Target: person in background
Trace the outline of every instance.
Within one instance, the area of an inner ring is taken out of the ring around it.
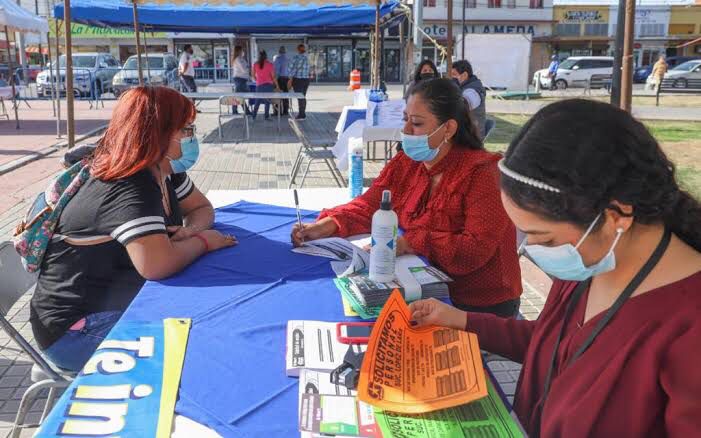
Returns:
[[[299,44],[297,48],[298,54],[294,56],[288,70],[289,77],[288,84],[288,89],[291,89],[295,92],[300,93],[306,96],[310,81],[309,68],[309,61],[307,55],[305,54],[306,48],[304,44]],[[299,99],[298,102],[299,108],[299,112],[295,119],[299,120],[304,120],[306,117],[306,99]]]
[[[510,218],[526,235],[525,251],[545,272],[556,278],[539,319],[532,321],[509,319],[461,311],[434,300],[418,301],[409,306],[418,325],[440,325],[477,333],[482,348],[523,364],[513,406],[529,437],[698,437],[701,426],[699,395],[701,391],[701,318],[701,204],[678,185],[672,164],[648,129],[628,113],[608,104],[579,99],[558,102],[542,109],[517,133],[500,164],[502,201]]]
[[[256,92],[273,92],[276,87],[276,78],[273,64],[267,60],[267,52],[263,50],[259,52],[259,56],[257,61],[253,67],[253,78],[256,83]],[[270,99],[256,99],[253,111],[253,120],[255,120],[258,112],[259,107],[262,101],[264,104],[264,114],[265,120],[271,120],[269,115],[270,103]]]
[[[195,80],[195,73],[193,62],[193,54],[194,52],[191,45],[187,44],[184,49],[179,61],[178,72],[180,76],[180,81],[184,92],[197,92],[197,86]]]
[[[486,89],[482,83],[473,72],[471,64],[466,60],[460,60],[452,64],[451,76],[456,82],[460,88],[463,96],[469,107],[472,120],[476,123],[479,134],[483,139],[486,134],[485,130],[486,116]]]
[[[424,59],[416,68],[414,74],[411,81],[407,87],[404,96],[404,100],[408,100],[408,96],[409,97],[414,86],[422,81],[439,78],[440,76],[437,68],[433,62],[428,59]]]
[[[275,56],[273,61],[275,69],[275,74],[277,81],[278,88],[283,92],[289,92],[288,84],[289,80],[288,67],[288,60],[285,46],[281,46],[277,55]],[[289,115],[289,100],[285,99],[282,99],[282,115],[284,116]]]
[[[293,227],[291,239],[296,246],[304,241],[333,236],[343,237],[370,232],[372,216],[379,208],[383,190],[391,190],[392,204],[404,233],[397,241],[397,255],[412,254],[423,256],[454,279],[449,285],[452,302],[462,309],[512,316],[518,312],[522,286],[516,244],[516,231],[500,202],[497,162],[501,156],[485,150],[473,124],[466,102],[450,79],[435,79],[420,82],[414,87],[407,103],[403,133],[403,149],[386,166],[367,192],[347,204],[323,211],[315,223]]]
[[[199,149],[192,124],[196,115],[193,103],[172,88],[148,86],[129,89],[118,101],[107,130],[92,154],[86,153],[91,175],[66,206],[59,219],[53,240],[48,245],[30,307],[30,320],[36,341],[47,357],[61,369],[79,371],[147,280],[160,280],[179,272],[205,253],[236,244],[236,240],[211,229],[214,217],[212,205],[194,185],[186,172],[197,160]]]
[[[244,54],[243,47],[239,45],[234,47],[233,74],[234,85],[233,87],[235,92],[249,92],[248,85],[250,68]],[[233,106],[232,109],[233,114],[238,114],[237,106]],[[250,110],[246,107],[245,110],[246,114],[250,114]],[[241,105],[245,107],[247,105]]]
[[[668,70],[668,65],[666,61],[665,55],[661,54],[658,59],[658,60],[654,65],[652,70],[651,75],[653,79],[651,82],[652,90],[656,90],[660,85],[665,75]]]
[[[557,54],[553,54],[551,57],[551,62],[549,65],[547,74],[550,81],[550,86],[551,90],[556,90],[556,82],[557,74],[559,67],[560,63]]]

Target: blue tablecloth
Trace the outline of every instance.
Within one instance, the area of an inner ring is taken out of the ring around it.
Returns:
[[[290,230],[296,219],[294,209],[241,202],[217,210],[215,228],[235,235],[239,241],[239,246],[212,253],[200,259],[182,273],[163,282],[147,282],[119,322],[153,320],[169,317],[192,317],[192,326],[186,354],[176,412],[216,430],[225,437],[285,437],[298,436],[298,379],[285,376],[285,336],[287,320],[294,319],[345,321],[340,295],[333,283],[333,274],[328,259],[291,253]],[[317,215],[313,212],[304,212],[308,221]]]

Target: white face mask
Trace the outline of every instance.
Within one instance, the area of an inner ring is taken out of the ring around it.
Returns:
[[[570,243],[554,247],[548,247],[540,245],[526,245],[524,240],[522,247],[539,267],[548,274],[563,280],[576,281],[582,281],[594,276],[611,271],[616,268],[614,249],[624,231],[621,227],[617,229],[617,234],[607,254],[598,262],[590,266],[585,266],[581,256],[577,249],[591,232],[601,215],[600,213],[590,225],[575,247]]]

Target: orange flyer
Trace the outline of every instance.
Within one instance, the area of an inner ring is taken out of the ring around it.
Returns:
[[[433,326],[416,328],[411,326],[409,309],[400,293],[395,290],[385,305],[373,329],[361,369],[358,387],[358,399],[380,409],[401,413],[412,414],[428,412],[464,404],[488,396],[488,389],[476,334],[463,331]]]

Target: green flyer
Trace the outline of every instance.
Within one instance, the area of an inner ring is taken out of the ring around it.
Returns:
[[[375,418],[381,429],[384,438],[458,438],[462,437],[515,438],[524,436],[519,426],[510,415],[489,379],[487,379],[489,393],[487,397],[464,405],[423,414],[412,415],[400,414],[375,410]]]

